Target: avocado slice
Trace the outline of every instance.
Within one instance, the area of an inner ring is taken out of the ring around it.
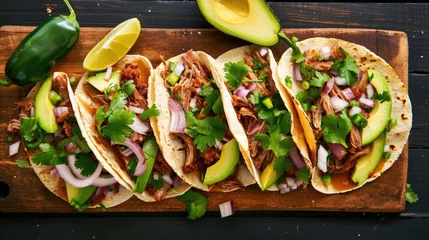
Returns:
[[[52,77],[48,77],[47,79],[43,81],[38,92],[35,98],[35,116],[38,121],[39,126],[47,132],[50,133],[54,133],[58,128],[58,124],[56,123],[56,119],[54,114],[54,110],[55,106],[50,99],[50,95],[52,84]]]
[[[379,100],[375,100],[375,106],[371,111],[367,120],[367,124],[362,130],[362,144],[366,145],[374,141],[386,128],[388,124],[391,117],[392,105],[392,101],[386,101],[381,104]],[[389,87],[385,78],[378,72],[374,70],[368,70],[368,76],[373,76],[371,82],[377,93],[380,94],[386,91],[390,95]]]
[[[90,186],[83,188],[77,188],[73,186],[66,182],[66,189],[69,203],[73,206],[80,211],[84,210],[87,206],[86,203],[96,189],[96,187],[94,186]]]
[[[260,178],[261,184],[261,188],[263,191],[272,186],[277,180],[280,176],[278,176],[278,175],[274,168],[274,162],[276,161],[272,161],[263,171],[261,174]]]
[[[87,81],[98,90],[101,92],[103,92],[106,90],[108,86],[112,84],[115,85],[115,83],[118,87],[119,89],[120,85],[120,71],[115,71],[114,73],[113,71],[109,80],[105,80],[106,72],[97,73],[96,75],[92,76],[87,78]]]
[[[234,170],[239,158],[239,153],[240,153],[238,144],[235,138],[223,145],[223,146],[220,158],[214,165],[208,167],[204,178],[203,184],[208,185],[214,184],[223,180],[229,176]]]
[[[262,46],[271,46],[276,44],[279,40],[278,34],[281,29],[280,23],[274,14],[264,0],[254,0],[250,1],[246,0],[197,0],[198,6],[202,14],[208,22],[221,31],[225,33],[245,40]]]
[[[359,158],[355,167],[352,174],[352,180],[359,185],[363,183],[367,180],[369,176],[375,169],[383,157],[386,140],[386,132],[384,131],[373,143],[370,153],[366,155]]]

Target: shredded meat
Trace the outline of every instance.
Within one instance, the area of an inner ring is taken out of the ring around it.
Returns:
[[[67,76],[64,74],[58,74],[52,81],[52,87],[55,91],[61,95],[62,99],[63,99],[61,103],[64,105],[65,103],[69,102],[69,95],[67,87]]]
[[[349,140],[352,146],[357,149],[360,149],[362,146],[361,136],[358,129],[356,127],[352,127],[351,132],[350,130],[350,135]]]
[[[331,97],[336,96],[343,100],[347,101],[348,103],[348,101],[346,97],[340,88],[335,84],[334,85],[331,91],[330,90]]]
[[[163,187],[157,190],[156,191],[153,196],[154,196],[155,200],[158,201],[163,200],[167,194],[168,190],[170,186],[170,184],[166,182],[165,181]]]
[[[360,114],[366,119],[370,118],[369,117],[369,113],[364,110],[362,110]]]
[[[29,98],[25,98],[16,103],[17,107],[17,109],[19,112],[18,117],[10,120],[7,127],[7,131],[11,133],[19,133],[20,131],[20,122],[23,117],[27,117],[29,114],[31,108],[34,104],[34,99]]]
[[[8,126],[7,127],[7,131],[11,133],[19,133],[20,131],[20,120],[16,119],[11,119],[9,122]]]
[[[121,83],[123,83],[129,80],[135,80],[139,79],[140,75],[140,71],[138,70],[139,64],[134,62],[132,63],[130,63],[126,64],[125,68],[121,69]]]
[[[367,147],[362,149],[358,152],[351,156],[347,159],[342,162],[345,162],[341,165],[334,168],[328,168],[328,172],[330,173],[337,174],[342,174],[346,172],[354,166],[355,166],[356,160],[361,156],[369,154],[371,148]]]
[[[321,128],[322,110],[321,100],[319,99],[315,102],[316,108],[315,110],[311,110],[312,114],[312,120],[313,126],[315,129],[316,130],[320,130]]]
[[[330,99],[328,95],[324,93],[321,93],[321,95],[320,99],[321,103],[326,115],[333,114],[334,112],[333,108],[330,102]]]
[[[197,150],[193,142],[193,139],[185,133],[177,133],[177,136],[181,138],[187,146],[187,155],[185,163],[183,166],[183,169],[184,173],[189,173],[195,170],[198,164],[197,159]]]
[[[70,111],[71,108],[69,106],[69,111],[66,111],[64,112],[56,118],[56,122],[59,123],[61,123],[68,119],[69,119],[69,114],[74,112]]]
[[[233,95],[232,98],[232,103],[234,107],[247,107],[249,106],[249,102],[245,99],[235,95]]]
[[[237,180],[231,179],[227,179],[217,184],[217,187],[221,188],[222,190],[229,191],[240,190],[244,190],[244,187],[242,183]]]
[[[269,152],[269,150],[265,149],[261,149],[257,155],[256,158],[253,159],[254,164],[257,169],[261,169],[263,165],[265,159],[266,159]]]
[[[173,171],[171,167],[166,161],[163,156],[161,151],[158,151],[156,157],[156,162],[154,162],[163,168],[157,172],[161,173],[163,175],[168,174],[166,175],[171,175]]]
[[[339,49],[340,45],[339,47],[339,41],[338,41],[332,46],[331,51],[331,56],[329,57],[336,59],[344,59],[345,57],[344,53]]]
[[[72,126],[67,120],[65,123],[64,121],[63,127],[65,131],[66,136],[68,137],[72,137]]]
[[[239,119],[241,119],[242,116],[245,116],[250,117],[254,119],[257,119],[253,112],[248,108],[242,107],[238,112]]]
[[[259,62],[260,62],[267,65],[264,67],[264,71],[265,71],[267,75],[266,78],[267,83],[269,84],[270,90],[271,95],[277,92],[277,91],[274,80],[273,80],[270,66],[269,61],[265,59],[261,56],[259,51],[252,51],[253,55],[253,56],[257,58]],[[268,54],[267,55],[268,57]]]
[[[145,109],[149,108],[148,107],[148,104],[145,98],[136,90],[135,89],[129,98],[129,104],[131,105]]]
[[[256,134],[262,134],[266,133],[267,129],[266,128],[266,120],[264,120],[261,125],[261,126],[257,132],[253,135],[248,135],[249,147],[250,153],[252,158],[254,158],[258,153],[259,141],[255,141],[253,136]]]
[[[130,140],[138,143],[141,144],[143,143],[145,138],[144,135],[140,134],[141,133],[134,132],[130,139]]]
[[[214,147],[210,147],[205,150],[205,151],[201,153],[201,157],[204,159],[204,163],[208,165],[210,165],[215,162],[220,158],[220,154],[218,150]]]
[[[304,54],[305,58],[304,63],[309,66],[311,66],[314,70],[321,71],[328,71],[332,68],[333,62],[328,61],[324,62],[317,60],[318,52],[314,49],[310,50],[307,50]]]

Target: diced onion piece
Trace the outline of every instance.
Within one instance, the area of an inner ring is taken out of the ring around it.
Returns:
[[[296,146],[294,146],[292,151],[289,154],[289,156],[293,164],[299,169],[307,168],[306,167],[306,165],[302,159],[298,151],[297,150]]]
[[[389,152],[390,148],[390,147],[387,143],[384,147],[384,152]]]
[[[113,177],[103,177],[99,176],[91,185],[93,186],[100,187],[106,187],[111,185],[117,183],[116,179]]]
[[[131,105],[128,107],[129,109],[130,110],[137,114],[142,114],[144,111],[144,109],[139,107],[136,107]]]
[[[334,76],[335,83],[340,86],[342,86],[346,84],[346,79],[342,77],[336,76],[335,78]]]
[[[146,169],[147,165],[146,162],[146,158],[141,148],[136,142],[132,141],[128,138],[126,138],[124,143],[121,144],[125,146],[126,146],[133,151],[136,156],[138,159],[138,161],[134,175],[135,176],[140,176],[135,174],[143,174]],[[110,143],[113,145],[116,143],[112,142]]]
[[[170,122],[170,129],[169,127],[170,132],[175,133],[183,133],[186,126],[186,119],[184,111],[182,107],[178,101],[173,97],[169,97],[168,106],[169,104],[170,113],[171,117]]]
[[[259,52],[261,56],[261,57],[265,57],[267,55],[268,51],[266,47],[261,47],[259,50]]]
[[[298,64],[294,64],[293,68],[294,80],[298,81],[302,81],[303,79],[301,74],[300,69]]]
[[[250,91],[253,91],[256,87],[256,83],[254,82],[250,82],[247,86],[246,88]]]
[[[147,123],[140,120],[141,119],[137,116],[136,115],[133,119],[133,123],[129,125],[128,126],[133,130],[138,133],[143,134],[147,134],[147,133],[149,130],[150,129]]]
[[[165,182],[166,182],[170,185],[174,184],[173,183],[173,180],[172,179],[169,175],[165,174],[162,176],[162,177]]]
[[[159,174],[155,172],[154,171],[153,176],[154,180],[159,180]]]
[[[349,115],[352,116],[353,116],[357,114],[361,113],[361,111],[362,111],[360,107],[354,106],[353,106],[349,112]]]
[[[255,121],[250,127],[249,131],[248,132],[249,135],[253,135],[258,132],[261,126],[261,123],[257,121]]]
[[[330,57],[331,53],[331,48],[327,46],[323,47],[322,47],[320,51],[320,54],[323,59],[326,59]]]
[[[288,187],[291,187],[295,185],[295,183],[294,179],[290,177],[286,177],[286,183]]]
[[[351,100],[355,98],[355,96],[353,92],[350,88],[344,88],[346,89],[342,90],[342,92],[347,99],[347,100]]]
[[[102,166],[99,162],[98,165],[94,173],[89,177],[82,179],[80,179],[76,178],[70,170],[69,167],[64,164],[60,164],[55,166],[55,169],[56,167],[58,173],[62,179],[71,185],[77,188],[83,188],[89,186],[94,183],[95,180],[99,177],[102,170]]]
[[[372,97],[374,93],[374,89],[372,85],[370,84],[369,83],[366,87],[366,91],[369,99],[371,99],[371,97]]]
[[[173,187],[177,187],[182,181],[182,180],[178,175],[175,175],[174,179],[173,177],[173,185],[172,183]]]
[[[20,141],[19,141],[17,142],[16,142],[10,145],[9,148],[9,156],[12,156],[18,153],[20,144]]]
[[[341,99],[337,96],[335,96],[330,99],[331,104],[335,111],[336,112],[342,111],[345,107],[349,105],[347,101]]]
[[[54,109],[54,113],[55,117],[57,117],[61,115],[65,112],[68,112],[68,107],[57,107],[55,108]]]
[[[322,92],[323,90],[323,93],[327,94],[331,91],[333,87],[335,82],[333,77],[331,77],[326,83],[324,86]]]
[[[332,153],[337,160],[341,160],[347,153],[347,151],[341,144],[337,143],[329,143],[328,146],[331,149]]]
[[[30,116],[31,118],[34,117],[35,113],[35,111],[34,107],[31,107],[30,110]]]
[[[58,173],[56,169],[57,168],[53,168],[50,172],[50,175],[53,176],[57,175]]]
[[[226,202],[219,204],[220,211],[221,215],[222,218],[227,217],[233,215],[235,211],[232,199],[231,201]]]
[[[360,97],[359,101],[362,107],[366,108],[370,108],[374,107],[374,100],[371,99],[361,98]]]
[[[366,94],[364,93],[362,93],[360,98],[367,99]]]
[[[244,99],[246,99],[247,94],[251,91],[247,89],[243,86],[238,87],[234,92],[234,96],[235,95]]]
[[[215,139],[215,144],[214,145],[216,148],[217,149],[220,151],[222,150],[223,146],[223,144],[217,139]]]
[[[133,151],[129,148],[125,149],[123,152],[122,150],[122,154],[126,157],[128,157],[132,155],[133,153]]]
[[[105,80],[107,81],[108,80],[111,78],[113,68],[112,68],[110,65],[107,69],[104,79]]]
[[[320,170],[325,173],[327,172],[327,161],[328,153],[326,149],[321,145],[320,144],[318,151],[318,158],[317,165]]]
[[[185,68],[184,64],[185,63],[181,62],[176,64],[176,68],[174,69],[174,73],[178,76],[180,76]]]
[[[197,94],[199,94],[201,90],[201,88],[196,88],[195,90]]]
[[[197,105],[197,102],[195,98],[192,98],[190,101],[190,105],[188,105],[192,108],[190,109],[195,109]]]
[[[145,171],[147,167],[147,164],[146,163],[142,164],[141,165],[141,161],[140,160],[137,164],[134,174],[134,176],[138,176],[142,175]]]

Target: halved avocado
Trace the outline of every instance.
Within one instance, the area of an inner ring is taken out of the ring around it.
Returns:
[[[233,172],[236,165],[238,161],[240,152],[238,144],[235,138],[227,143],[223,146],[220,159],[212,166],[208,167],[204,179],[203,184],[208,185],[214,184],[223,180],[229,176]]]
[[[225,33],[248,41],[263,46],[270,46],[274,45],[279,41],[278,34],[281,28],[279,21],[264,0],[197,0],[198,7],[199,7],[202,14],[208,22],[221,31]]]
[[[116,84],[119,88],[120,84],[120,71],[114,71],[116,72],[112,72],[112,73],[109,80],[105,80],[106,72],[97,73],[97,74],[88,78],[87,79],[88,82],[98,90],[101,92],[104,92],[110,84]]]
[[[384,153],[384,149],[386,141],[386,133],[384,130],[380,136],[374,141],[370,153],[359,158],[355,167],[352,174],[352,180],[359,185],[363,183],[367,180],[369,176],[375,169],[379,163],[382,158]]]
[[[381,103],[379,100],[375,100],[375,104],[374,108],[370,112],[367,125],[362,129],[362,144],[366,145],[374,141],[386,128],[388,124],[391,117],[392,105],[392,100]],[[388,84],[385,78],[378,72],[374,70],[368,70],[368,76],[373,76],[371,82],[377,93],[380,94],[386,91],[390,95]]]
[[[65,182],[66,184],[66,189],[69,203],[77,209],[80,210],[84,210],[82,209],[86,208],[85,204],[91,196],[92,194],[96,189],[96,187],[92,186],[90,186],[82,188],[77,188]]]
[[[52,81],[52,77],[48,77],[47,79],[43,81],[37,94],[35,98],[35,116],[38,121],[40,127],[49,133],[54,133],[58,128],[58,124],[56,123],[56,119],[54,114],[54,110],[55,106],[51,101],[49,95],[51,91]]]

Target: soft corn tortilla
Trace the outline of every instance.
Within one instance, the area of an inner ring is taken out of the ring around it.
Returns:
[[[233,49],[219,56],[216,60],[216,78],[217,84],[221,86],[221,94],[225,111],[230,127],[232,133],[238,142],[243,156],[250,167],[251,172],[259,186],[261,186],[261,181],[260,179],[261,171],[257,170],[253,163],[250,153],[247,136],[243,127],[239,121],[236,113],[232,104],[232,98],[230,92],[227,87],[225,81],[226,83],[224,68],[224,64],[228,62],[237,62],[244,59],[247,52],[249,54],[255,46],[245,46]],[[273,55],[272,51],[268,49],[269,58],[269,63],[274,81],[282,99],[287,109],[291,114],[291,131],[292,139],[303,157],[303,159],[307,166],[311,168],[311,163],[305,139],[297,114],[291,99],[281,83],[277,74],[277,64]],[[279,189],[274,185],[267,190],[278,191]]]
[[[330,185],[325,186],[321,178],[321,175],[316,166],[316,155],[317,149],[316,138],[313,132],[310,119],[307,116],[300,103],[296,98],[296,95],[303,90],[297,81],[292,80],[292,89],[286,88],[285,83],[281,82],[289,92],[297,107],[300,118],[310,150],[314,166],[312,181],[314,188],[320,192],[329,194],[347,192],[361,187],[365,184],[374,180],[393,165],[393,164],[399,157],[407,141],[412,125],[412,118],[411,103],[409,98],[407,89],[392,67],[384,60],[366,48],[362,46],[338,39],[330,38],[319,38],[312,38],[296,43],[302,53],[311,48],[319,49],[325,46],[331,47],[339,41],[339,45],[355,59],[357,64],[362,70],[373,69],[381,73],[387,80],[392,98],[392,117],[397,119],[398,123],[387,135],[386,144],[391,147],[391,156],[385,163],[380,171],[374,173],[362,184],[351,189],[340,191],[335,189]],[[293,76],[293,64],[290,60],[292,52],[290,47],[283,55],[279,63],[278,74],[281,80],[288,76]]]
[[[107,170],[117,179],[119,183],[130,191],[132,191],[136,185],[135,181],[130,176],[126,168],[122,163],[121,157],[117,154],[111,145],[111,141],[108,139],[100,135],[96,126],[95,112],[96,110],[91,98],[84,89],[84,84],[88,84],[85,80],[81,80],[76,90],[76,98],[77,108],[80,113],[80,118],[77,118],[81,129],[85,129],[82,133],[88,144],[98,159]],[[145,57],[138,55],[127,55],[112,67],[114,71],[124,68],[127,63],[134,62],[139,63],[140,71],[143,73],[148,72],[148,76],[153,73],[152,66],[149,60]],[[169,190],[165,198],[169,198],[181,195],[191,187],[183,181],[175,188]],[[136,192],[135,194],[138,198],[146,202],[155,202],[154,196],[149,195],[146,191],[141,194]],[[155,127],[152,131],[156,132]],[[149,121],[153,121],[152,117]],[[144,77],[143,74],[139,77]]]
[[[166,160],[176,173],[180,177],[192,186],[205,191],[211,190],[215,185],[208,186],[203,184],[200,179],[199,171],[194,171],[188,174],[184,174],[182,167],[185,164],[187,147],[177,135],[169,133],[170,119],[170,111],[168,107],[168,99],[170,95],[164,84],[164,80],[161,76],[161,72],[165,70],[164,64],[160,64],[155,70],[149,82],[149,94],[148,101],[149,105],[155,104],[160,112],[160,115],[153,121],[151,121],[152,128],[154,129],[155,136]],[[247,168],[240,164],[237,175],[237,180],[239,181],[245,186],[252,185],[255,181]],[[212,57],[201,51],[198,51],[193,54],[201,63],[211,71],[213,76],[215,76],[214,61]],[[181,57],[185,54],[181,54],[170,59],[166,62],[181,62]],[[234,128],[227,117],[228,124],[231,131]],[[223,87],[216,82],[219,89]],[[247,160],[245,165],[249,166]]]
[[[49,166],[37,165],[32,161],[32,155],[34,152],[26,149],[32,167],[36,174],[45,186],[47,188],[53,193],[57,196],[64,200],[68,202],[67,193],[65,187],[65,183],[58,174],[53,175],[49,172],[55,168],[53,166]],[[113,207],[122,203],[126,201],[134,195],[124,187],[120,186],[119,192],[109,197],[105,197],[101,203],[108,208]],[[74,96],[69,83],[69,95],[75,115],[77,121],[80,117],[77,110],[75,106],[76,105]],[[37,84],[30,92],[26,98],[35,98],[40,87],[40,84]],[[64,74],[66,73],[56,72],[54,74],[54,78],[59,74]],[[95,208],[100,206],[98,205],[94,206],[90,206],[87,208]],[[86,131],[82,131],[83,134]],[[107,168],[104,169],[108,170]]]

